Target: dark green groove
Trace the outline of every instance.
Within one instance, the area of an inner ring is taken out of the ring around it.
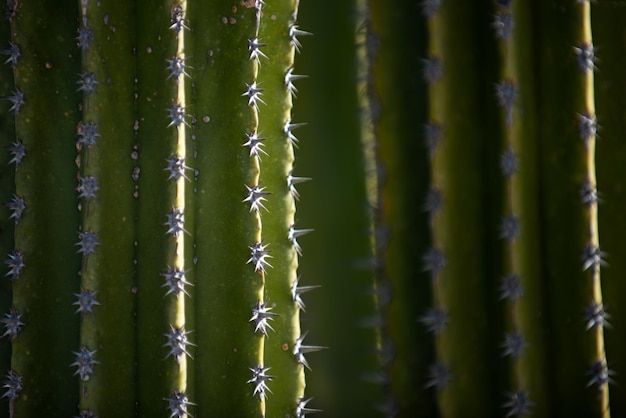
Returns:
[[[197,415],[261,416],[265,405],[253,393],[254,385],[246,382],[253,377],[250,368],[262,363],[262,337],[254,332],[254,324],[249,322],[253,308],[261,296],[263,277],[254,271],[254,265],[245,263],[251,257],[249,248],[261,239],[257,216],[243,200],[246,196],[246,185],[252,187],[258,180],[258,166],[245,146],[246,134],[256,130],[256,118],[244,95],[246,84],[254,82],[255,66],[249,57],[248,40],[255,35],[255,9],[238,6],[234,12],[232,1],[219,1],[203,4],[189,3],[189,25],[194,28],[196,40],[186,53],[193,68],[193,82],[191,104],[196,121],[195,128],[197,156],[193,161],[193,167],[198,170],[195,195],[193,236],[195,241],[197,262],[194,266],[195,287],[194,297],[203,302],[196,305],[195,366],[204,371],[196,374],[195,385],[198,402]],[[267,385],[272,388],[272,380]]]
[[[15,232],[15,246],[17,250],[24,249],[25,270],[13,284],[13,304],[23,315],[24,327],[13,344],[12,369],[21,375],[24,387],[15,406],[15,417],[51,416],[56,415],[71,416],[75,414],[78,401],[78,383],[70,366],[78,343],[78,316],[74,315],[73,295],[78,287],[77,273],[80,267],[80,256],[76,253],[77,229],[80,219],[77,209],[76,191],[75,139],[79,113],[80,95],[76,90],[74,75],[80,73],[80,54],[76,47],[76,15],[65,11],[77,9],[74,0],[54,3],[43,1],[19,3],[11,24],[14,43],[20,46],[21,56],[15,71],[15,88],[23,92],[26,102],[15,119],[18,138],[26,147],[27,154],[16,173],[16,193],[24,197],[27,209]]]
[[[136,78],[136,122],[135,141],[138,153],[137,165],[140,170],[137,186],[138,197],[137,228],[137,277],[136,282],[137,314],[137,350],[143,354],[137,357],[137,373],[139,416],[169,416],[165,399],[172,395],[171,379],[175,369],[171,356],[167,359],[168,347],[164,347],[171,313],[165,297],[166,290],[162,286],[168,263],[174,251],[173,239],[167,233],[167,214],[173,211],[175,185],[168,180],[169,173],[165,171],[166,161],[176,152],[175,127],[168,127],[170,121],[167,117],[175,89],[173,81],[168,79],[167,60],[176,54],[176,44],[170,21],[172,1],[157,2],[138,2],[135,9],[147,11],[137,14],[135,51],[137,63]]]
[[[427,96],[418,92],[426,90],[427,85],[423,75],[423,61],[416,59],[407,64],[405,56],[426,57],[427,33],[420,3],[408,1],[402,2],[370,1],[371,20],[367,44],[370,51],[371,79],[370,106],[373,110],[372,119],[379,164],[379,186],[377,230],[389,234],[378,255],[382,286],[390,286],[392,295],[387,307],[383,305],[385,336],[393,347],[393,357],[386,371],[391,382],[390,403],[396,408],[398,417],[434,416],[437,407],[433,396],[424,389],[423,374],[414,372],[425,370],[434,362],[434,346],[426,328],[417,319],[426,313],[425,307],[432,306],[431,285],[428,273],[414,265],[428,249],[430,240],[430,214],[424,210],[424,200],[430,184],[429,165],[429,151],[426,146],[423,127],[427,121]]]
[[[501,149],[493,94],[496,70],[488,64],[494,59],[495,42],[489,27],[489,8],[444,1],[430,21],[430,55],[440,57],[442,64],[442,77],[429,88],[430,120],[441,124],[443,132],[440,145],[434,154],[431,165],[433,184],[442,194],[442,207],[433,224],[433,248],[442,251],[446,263],[440,271],[433,270],[434,297],[436,304],[447,310],[450,321],[436,338],[437,362],[448,370],[448,379],[427,377],[427,384],[439,389],[438,399],[441,416],[452,417],[470,413],[478,416],[496,416],[501,413],[500,371],[503,365],[499,348],[502,336],[493,334],[493,329],[501,329],[501,315],[487,315],[490,309],[496,309],[495,295],[502,269],[497,259],[489,256],[501,252],[501,243],[497,243],[497,221],[502,205],[499,195],[497,156]]]
[[[83,148],[81,155],[81,176],[95,176],[100,188],[94,200],[79,199],[83,215],[82,230],[95,232],[100,243],[94,254],[84,257],[80,289],[96,291],[95,299],[101,304],[93,308],[93,312],[83,316],[80,345],[96,351],[95,356],[99,363],[89,381],[80,384],[80,410],[89,410],[98,416],[120,415],[131,416],[135,409],[135,401],[126,394],[134,393],[135,382],[134,371],[135,356],[134,339],[134,258],[135,222],[133,218],[136,200],[133,196],[134,183],[130,175],[134,164],[131,155],[134,142],[133,127],[135,116],[134,87],[135,61],[131,59],[135,33],[133,24],[134,12],[132,3],[89,2],[86,7],[85,22],[93,31],[93,41],[83,53],[82,72],[93,73],[99,83],[93,92],[83,94],[82,107],[82,122],[96,122],[100,136],[90,149]]]

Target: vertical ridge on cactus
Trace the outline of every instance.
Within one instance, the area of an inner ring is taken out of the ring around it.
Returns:
[[[73,141],[80,116],[76,109],[80,99],[73,76],[81,72],[74,36],[76,14],[67,13],[57,16],[56,10],[76,10],[75,1],[51,3],[45,1],[11,6],[11,42],[20,48],[19,59],[13,69],[15,84],[11,89],[15,93],[11,102],[15,120],[11,150],[15,171],[14,193],[22,197],[27,205],[14,231],[14,249],[22,254],[26,266],[12,285],[12,307],[21,313],[24,325],[11,344],[11,376],[20,376],[19,385],[11,382],[10,416],[17,417],[59,414],[73,416],[78,400],[78,382],[70,365],[74,361],[72,352],[77,350],[79,317],[74,314],[74,295],[79,289],[76,273],[80,268],[80,257],[75,246],[79,215],[76,205],[76,152]],[[64,324],[60,328],[50,324]],[[36,173],[49,173],[45,177]],[[34,100],[40,94],[42,100]]]
[[[132,128],[135,117],[135,106],[133,98],[135,68],[134,61],[128,56],[134,42],[133,13],[132,3],[96,2],[81,0],[77,3],[81,29],[89,31],[90,40],[88,44],[75,47],[75,54],[81,57],[81,70],[78,74],[77,89],[83,98],[76,105],[81,111],[81,121],[77,146],[75,191],[82,220],[78,225],[79,233],[78,250],[82,256],[82,263],[72,295],[78,295],[71,305],[80,315],[80,352],[74,364],[78,368],[79,382],[79,410],[88,410],[97,416],[105,416],[114,413],[124,415],[133,414],[135,403],[124,394],[134,390],[134,299],[128,273],[133,270],[135,230],[132,214],[136,208],[131,174],[133,162],[130,155],[134,140]],[[118,399],[114,406],[110,403],[110,399]]]
[[[185,162],[194,169],[193,228],[189,230],[194,243],[195,264],[189,266],[194,278],[193,299],[201,302],[194,305],[193,313],[195,324],[211,323],[210,327],[196,326],[193,333],[195,345],[194,366],[198,371],[194,378],[194,416],[219,415],[264,416],[267,399],[254,395],[254,387],[250,386],[251,369],[260,364],[272,367],[263,357],[265,335],[255,332],[249,321],[251,309],[258,303],[264,303],[265,272],[254,270],[258,263],[246,264],[256,243],[274,248],[274,243],[261,236],[263,212],[250,211],[250,205],[243,201],[246,186],[258,185],[262,174],[258,160],[243,144],[250,133],[258,133],[259,115],[265,111],[265,105],[254,106],[243,93],[248,85],[257,83],[258,62],[250,58],[249,39],[258,38],[259,12],[257,2],[237,3],[221,0],[213,2],[188,2],[186,24],[194,30],[185,47],[186,62],[192,69],[192,84],[187,101],[195,116],[191,126],[193,152]],[[264,179],[262,185],[275,192]],[[273,209],[263,202],[269,211]]]

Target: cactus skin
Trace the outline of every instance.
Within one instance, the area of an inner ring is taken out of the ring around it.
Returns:
[[[312,396],[307,408],[323,410],[313,416],[347,416],[376,417],[381,415],[376,408],[384,404],[383,389],[380,383],[380,350],[372,249],[368,237],[370,216],[363,172],[363,156],[359,139],[360,126],[358,116],[360,91],[354,87],[356,59],[354,27],[357,15],[355,1],[320,0],[315,2],[301,1],[299,23],[314,35],[302,40],[306,50],[296,60],[296,72],[310,76],[297,85],[299,91],[295,109],[296,121],[316,121],[298,131],[299,144],[294,175],[312,177],[313,181],[297,186],[303,193],[298,203],[297,226],[316,228],[314,232],[301,240],[306,245],[299,269],[301,286],[322,286],[302,296],[307,308],[302,320],[309,341],[330,347],[309,357],[312,371],[307,374],[307,397]],[[332,104],[332,109],[314,104],[320,102]]]
[[[23,93],[25,102],[15,114],[17,138],[13,135],[13,141],[20,141],[26,149],[26,155],[16,169],[15,193],[25,199],[26,209],[15,230],[15,249],[23,254],[25,266],[22,273],[13,282],[13,307],[23,314],[24,327],[12,343],[11,369],[21,376],[23,388],[9,409],[12,417],[21,417],[57,414],[71,416],[75,411],[78,400],[78,381],[70,365],[73,361],[79,334],[79,317],[74,314],[74,294],[79,288],[76,274],[80,268],[80,256],[76,253],[77,229],[80,221],[76,198],[76,151],[75,147],[76,129],[80,116],[76,109],[81,98],[73,79],[80,71],[80,56],[76,49],[75,16],[63,13],[53,20],[47,17],[57,15],[56,10],[76,7],[72,0],[63,4],[44,2],[19,3],[11,20],[12,42],[20,47],[21,55],[14,70],[15,84],[14,90]],[[37,33],[27,31],[27,27],[37,27]],[[54,404],[50,399],[58,399]]]
[[[510,355],[511,380],[507,391],[511,397],[505,401],[506,412],[511,414],[530,413],[540,416],[549,415],[551,409],[548,384],[547,348],[545,342],[545,327],[537,327],[537,322],[545,314],[543,286],[540,271],[540,248],[537,244],[540,240],[538,192],[539,188],[537,163],[538,155],[536,100],[532,86],[535,81],[534,67],[536,58],[533,52],[533,34],[532,5],[526,2],[515,1],[498,8],[496,22],[501,23],[493,29],[500,44],[501,66],[501,80],[513,83],[517,92],[512,103],[501,110],[504,141],[501,157],[501,170],[506,182],[506,201],[503,216],[515,213],[519,226],[519,234],[507,242],[503,257],[506,261],[501,288],[501,297],[505,302],[510,313],[507,334],[519,333],[523,340],[523,347],[519,356]],[[517,404],[511,401],[515,398],[530,401]],[[510,285],[519,284],[521,292],[517,293]],[[513,281],[507,281],[507,277],[516,277]],[[512,29],[504,26],[512,22]]]
[[[591,43],[589,3],[570,3],[563,1],[558,8],[542,3],[538,7],[539,25],[542,29],[542,38],[545,42],[538,52],[540,77],[537,99],[541,105],[539,136],[540,144],[540,171],[543,176],[540,198],[543,202],[542,212],[543,258],[546,293],[551,296],[548,312],[550,332],[549,343],[551,347],[550,361],[553,381],[551,399],[555,406],[555,413],[562,415],[582,414],[586,416],[608,416],[608,382],[593,371],[592,366],[597,360],[605,364],[602,325],[587,330],[584,317],[585,309],[592,303],[602,304],[600,289],[600,266],[605,263],[587,252],[589,245],[598,246],[597,216],[597,202],[587,204],[580,201],[580,190],[586,179],[595,186],[595,132],[583,138],[579,129],[579,115],[595,116],[593,101],[593,69],[579,69],[579,59],[575,47]],[[559,164],[560,170],[553,170],[555,164]]]
[[[623,181],[623,162],[626,157],[623,139],[626,128],[626,119],[623,114],[626,107],[625,95],[615,93],[626,91],[626,86],[623,75],[626,71],[626,58],[623,41],[626,36],[626,28],[622,23],[626,17],[626,7],[605,1],[591,4],[594,44],[599,56],[597,62],[598,70],[594,72],[596,105],[598,117],[599,133],[597,145],[596,164],[600,200],[599,211],[599,228],[601,232],[602,250],[606,252],[608,267],[602,270],[602,278],[604,301],[604,307],[608,315],[607,320],[610,326],[605,327],[605,339],[608,364],[615,374],[610,377],[616,384],[609,384],[610,396],[610,409],[612,416],[618,417],[626,415],[626,395],[622,379],[626,372],[624,362],[620,360],[626,349],[626,340],[621,330],[625,325],[626,317],[621,299],[626,290],[622,272],[626,269],[625,260],[619,255],[623,246],[624,220],[623,209],[626,204]]]
[[[392,289],[389,296],[379,299],[384,322],[383,336],[391,352],[385,371],[390,386],[385,411],[395,411],[398,416],[434,416],[437,408],[433,397],[423,390],[424,383],[423,376],[414,370],[426,370],[434,361],[434,344],[425,343],[427,331],[422,322],[415,319],[425,316],[424,306],[432,306],[430,274],[415,266],[415,260],[419,260],[429,249],[431,215],[437,211],[436,205],[425,205],[424,192],[430,186],[429,164],[430,154],[425,142],[423,126],[427,120],[427,96],[414,94],[427,86],[425,78],[415,75],[424,73],[424,61],[413,60],[411,65],[406,65],[403,58],[408,51],[416,56],[426,56],[426,21],[418,2],[391,3],[383,1],[369,1],[370,20],[367,25],[367,46],[370,65],[369,96],[372,122],[377,149],[378,193],[376,205],[376,229],[382,238],[377,248],[379,287]],[[410,23],[417,18],[421,24]],[[411,113],[401,110],[411,108]],[[407,193],[408,189],[419,191]]]
[[[278,67],[268,67],[266,127],[283,140],[265,164],[268,185],[276,190],[275,212],[266,226],[269,241],[263,238],[261,214],[244,202],[246,188],[260,183],[260,161],[243,146],[247,133],[259,132],[260,95],[245,86],[258,86],[258,69],[266,53],[258,49],[262,1],[242,4],[163,1],[147,4],[76,1],[64,5],[63,18],[43,23],[45,16],[57,16],[51,5],[19,3],[11,20],[13,43],[25,46],[15,68],[15,84],[6,107],[16,122],[17,139],[11,130],[5,159],[16,173],[3,223],[12,223],[4,262],[13,294],[12,304],[3,302],[3,323],[10,327],[12,363],[4,365],[3,397],[9,417],[46,415],[57,416],[191,416],[216,415],[265,416],[266,398],[276,393],[275,408],[283,414],[302,415],[311,411],[304,399],[304,364],[298,350],[311,351],[301,340],[298,302],[291,293],[297,270],[296,246],[289,237],[294,220],[295,204],[287,179],[295,160],[285,123],[290,118],[291,96],[284,76],[293,63],[295,46],[290,31],[297,15],[297,2],[283,1],[268,12],[267,38],[283,45],[268,52]],[[282,333],[274,347],[280,384],[273,388],[272,356],[264,357],[264,344],[271,325],[250,323],[254,307],[265,307],[265,297],[285,305],[274,328]],[[271,268],[274,247],[280,260],[275,288],[264,290],[266,274]],[[62,328],[49,326],[48,319],[64,324]],[[25,155],[11,143],[25,145]]]

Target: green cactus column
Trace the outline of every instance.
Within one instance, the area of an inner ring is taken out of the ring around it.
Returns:
[[[80,12],[80,22],[78,28],[78,46],[82,55],[82,67],[75,84],[82,97],[82,117],[77,127],[76,148],[78,152],[77,204],[82,214],[82,222],[76,226],[79,238],[77,249],[82,257],[82,267],[77,281],[81,284],[74,290],[76,314],[81,317],[80,342],[73,350],[76,357],[72,365],[80,381],[80,411],[100,416],[115,414],[130,416],[135,412],[135,401],[127,394],[135,392],[134,366],[135,358],[133,274],[134,270],[135,210],[134,183],[131,177],[134,162],[132,158],[133,130],[135,116],[134,87],[135,65],[132,55],[134,36],[132,4],[103,1],[98,3],[82,1],[76,7]]]
[[[5,261],[8,256],[14,249],[14,229],[19,220],[15,211],[21,207],[21,198],[15,194],[15,166],[9,162],[12,158],[10,150],[16,139],[15,134],[15,117],[10,110],[12,103],[7,100],[0,100],[0,176],[1,180],[0,185],[0,260]],[[10,280],[6,280],[6,275],[11,268],[3,261],[0,265],[0,277],[4,278],[0,283],[0,334],[4,338],[0,338],[0,375],[4,379],[11,366],[11,337],[8,331],[14,316],[12,312],[12,284]],[[0,64],[0,92],[10,92],[15,89],[13,74],[13,68],[19,58],[19,48],[11,43],[10,30],[10,25],[6,24],[0,26],[0,54],[4,58]],[[0,401],[0,411],[8,411],[9,406],[7,397],[2,397]]]
[[[11,370],[5,381],[4,397],[8,399],[10,417],[28,417],[46,415],[74,415],[78,401],[78,382],[71,367],[78,341],[79,317],[74,314],[74,294],[79,289],[77,273],[80,269],[80,256],[77,252],[77,231],[80,220],[76,197],[76,130],[80,117],[80,96],[74,77],[80,73],[80,52],[76,46],[76,15],[65,11],[77,9],[74,0],[67,2],[48,2],[8,3],[13,43],[19,50],[14,68],[15,84],[10,102],[16,121],[16,134],[10,147],[11,165],[16,168],[15,194],[24,200],[13,209],[19,219],[15,232],[15,247],[5,262],[9,267],[8,278],[13,281],[13,296],[14,318]]]
[[[438,333],[441,327],[432,321],[441,311],[433,309],[430,275],[414,264],[430,247],[430,221],[436,209],[437,190],[429,190],[430,180],[429,166],[430,152],[427,146],[423,127],[427,121],[427,82],[433,82],[437,75],[436,62],[416,58],[426,57],[427,39],[426,19],[418,2],[390,2],[384,1],[369,1],[369,21],[367,25],[367,44],[370,75],[368,79],[369,107],[371,111],[371,128],[375,137],[377,184],[376,215],[377,259],[384,344],[385,376],[390,399],[382,406],[385,412],[400,417],[435,416],[437,408],[435,398],[424,387],[424,372],[434,361],[434,344],[428,333]],[[407,62],[407,56],[416,57]]]
[[[429,368],[426,386],[437,393],[439,409],[442,416],[461,416],[468,413],[479,416],[490,416],[498,413],[501,396],[500,390],[503,366],[499,346],[501,342],[501,319],[494,296],[502,270],[500,264],[501,244],[496,241],[501,209],[499,193],[501,182],[498,178],[498,154],[501,148],[495,115],[493,88],[495,84],[494,48],[495,44],[488,20],[491,10],[485,6],[477,7],[472,3],[442,2],[425,2],[424,11],[429,19],[429,53],[427,66],[440,66],[429,88],[429,118],[426,139],[432,154],[431,165],[432,189],[438,192],[438,204],[432,208],[432,247],[423,255],[423,269],[430,273],[433,286],[434,309],[441,313],[431,320],[433,329],[441,328],[435,338],[437,361]]]
[[[193,303],[188,290],[191,285],[187,273],[190,268],[186,263],[187,241],[191,239],[192,229],[187,217],[186,189],[189,172],[187,165],[187,145],[191,119],[186,92],[188,75],[185,42],[189,33],[188,7],[186,2],[165,1],[158,4],[147,2],[143,7],[151,13],[137,15],[137,38],[135,49],[137,55],[136,96],[137,115],[134,123],[135,139],[133,154],[138,161],[132,171],[139,208],[136,245],[137,263],[137,350],[143,354],[138,357],[139,414],[149,416],[162,416],[187,413],[194,403],[191,383],[188,378],[188,369],[193,363],[191,349],[194,345],[194,333],[187,322],[188,305]]]
[[[313,397],[307,407],[324,410],[314,416],[348,416],[375,417],[381,415],[377,409],[384,404],[380,362],[379,319],[376,302],[373,255],[371,245],[371,210],[368,206],[363,170],[363,156],[360,138],[360,99],[366,92],[355,89],[355,70],[357,63],[355,37],[356,25],[364,20],[357,14],[355,1],[320,0],[315,2],[303,1],[300,5],[299,22],[304,30],[312,32],[314,36],[303,38],[303,53],[297,57],[295,73],[310,76],[298,84],[298,97],[293,113],[293,122],[312,122],[296,132],[299,139],[294,176],[313,179],[309,182],[297,185],[302,195],[298,202],[297,223],[306,228],[315,228],[314,232],[302,239],[304,249],[299,268],[299,288],[309,290],[316,286],[321,288],[302,295],[301,299],[306,303],[306,312],[302,316],[303,331],[308,331],[307,341],[329,347],[307,359],[313,371],[307,374],[307,396]]]
[[[626,325],[626,307],[623,302],[623,296],[626,292],[626,284],[623,273],[626,269],[626,259],[622,256],[626,223],[626,187],[623,167],[626,160],[626,147],[623,139],[626,132],[626,118],[623,113],[626,108],[626,78],[626,56],[625,51],[626,27],[623,23],[626,19],[626,5],[618,2],[600,1],[591,3],[594,45],[598,55],[596,62],[598,69],[594,72],[596,105],[598,117],[599,131],[597,146],[596,163],[600,198],[599,213],[599,226],[601,233],[602,250],[606,252],[608,267],[602,270],[602,281],[604,292],[604,307],[609,325],[605,327],[605,336],[608,368],[615,374],[609,374],[610,402],[610,409],[612,416],[618,417],[626,415],[626,387],[623,383],[626,375],[626,363],[621,360],[626,352],[626,335],[622,331]]]
[[[596,118],[594,104],[593,70],[595,62],[591,32],[590,3],[562,1],[550,4],[543,2],[538,3],[538,44],[539,70],[538,98],[540,116],[539,135],[542,183],[542,240],[544,244],[544,280],[549,297],[550,334],[549,341],[551,352],[549,362],[553,377],[551,399],[556,408],[552,413],[561,416],[581,415],[590,416],[608,416],[608,373],[603,343],[604,314],[600,286],[600,267],[604,265],[603,254],[600,250],[597,223],[597,199],[595,169]]]
[[[259,161],[244,144],[250,136],[258,133],[259,110],[263,105],[257,78],[259,61],[262,57],[258,35],[261,4],[234,5],[227,1],[189,3],[188,21],[195,38],[190,49],[185,50],[192,73],[192,92],[189,102],[194,115],[193,133],[195,137],[194,156],[186,163],[195,169],[194,229],[190,231],[195,245],[194,298],[203,302],[196,304],[194,340],[197,345],[194,364],[202,372],[195,374],[196,396],[198,400],[197,415],[222,415],[263,416],[265,408],[265,398],[272,389],[271,377],[263,358],[264,324],[250,320],[256,310],[258,319],[265,318],[260,308],[264,305],[263,292],[266,270],[271,270],[270,250],[275,244],[263,239],[260,214],[263,195],[259,188]]]
[[[320,349],[303,341],[307,333],[300,330],[300,306],[294,294],[298,285],[297,271],[298,257],[303,253],[298,238],[311,230],[298,228],[295,224],[295,196],[293,188],[294,149],[297,145],[297,139],[292,131],[297,125],[292,122],[291,110],[296,92],[295,82],[301,77],[295,73],[294,56],[301,46],[298,36],[303,34],[296,23],[298,1],[267,2],[263,7],[258,40],[264,45],[262,50],[266,57],[261,57],[257,84],[263,88],[263,103],[259,107],[259,124],[256,138],[248,137],[250,152],[259,160],[261,172],[259,185],[267,195],[261,214],[264,240],[268,243],[272,258],[272,269],[268,270],[264,297],[268,318],[273,320],[266,331],[264,362],[271,368],[271,374],[276,376],[272,393],[267,402],[266,416],[301,416],[302,411],[296,412],[304,400],[304,368],[310,367],[304,354]]]
[[[501,173],[505,180],[506,195],[501,224],[501,237],[507,241],[504,256],[506,264],[500,287],[500,297],[506,302],[509,320],[502,344],[503,354],[510,360],[511,380],[503,405],[509,415],[518,416],[531,413],[540,416],[550,415],[548,347],[545,343],[547,336],[547,327],[537,325],[544,323],[546,315],[544,285],[541,273],[541,246],[539,226],[539,193],[537,123],[537,104],[535,94],[536,76],[534,72],[537,57],[534,53],[534,24],[532,3],[513,1],[507,4],[503,3],[498,7],[493,23],[495,34],[500,43],[501,65],[501,79],[496,87],[496,97],[501,108],[501,115],[505,141],[500,158]]]

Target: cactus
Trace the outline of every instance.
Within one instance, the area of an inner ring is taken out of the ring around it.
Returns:
[[[307,231],[295,227],[294,140],[291,118],[295,50],[301,47],[297,22],[298,1],[265,2],[165,2],[155,3],[81,1],[8,3],[11,29],[5,80],[15,78],[2,121],[5,163],[2,196],[7,205],[2,222],[7,281],[3,285],[4,324],[12,353],[4,384],[5,416],[202,416],[232,414],[240,416],[303,416],[307,412],[304,383],[305,354],[316,348],[303,342],[299,314],[302,304],[296,279],[300,246],[295,239]],[[12,293],[10,306],[4,299]]]
[[[604,20],[593,18],[594,8],[608,8],[607,4],[583,1],[535,2],[504,1],[464,4],[444,0],[402,4],[370,1],[369,49],[372,78],[369,87],[370,106],[377,146],[378,180],[377,229],[389,231],[376,247],[380,268],[377,279],[391,287],[393,296],[387,305],[383,336],[397,350],[384,371],[388,379],[389,416],[572,416],[609,416],[609,409],[621,402],[609,396],[611,382],[619,377],[609,368],[622,357],[614,347],[612,361],[609,343],[620,344],[607,328],[610,317],[605,311],[603,285],[607,255],[602,244],[602,219],[618,222],[613,211],[604,219],[598,201],[596,173],[606,172],[604,182],[618,195],[614,168],[604,168],[595,161],[597,121],[594,102],[603,103],[607,112],[620,108],[614,97],[594,91],[594,77],[602,78],[591,32]],[[614,36],[618,26],[614,23],[598,30]],[[413,300],[420,314],[412,313],[406,300]],[[405,63],[409,53],[422,68]],[[619,121],[606,136],[619,135]],[[608,70],[610,82],[617,84],[612,68]]]
[[[9,0],[1,29],[0,112],[0,247],[4,279],[0,284],[0,367],[3,374],[0,417],[65,416],[95,417],[224,416],[261,417],[347,416],[424,417],[494,416],[622,416],[626,410],[621,382],[624,357],[622,291],[623,184],[621,178],[624,90],[623,4],[604,0],[455,2],[451,0],[395,1],[371,0],[302,2],[297,0],[29,1]],[[305,35],[316,34],[306,41],[307,54],[299,55]]]

